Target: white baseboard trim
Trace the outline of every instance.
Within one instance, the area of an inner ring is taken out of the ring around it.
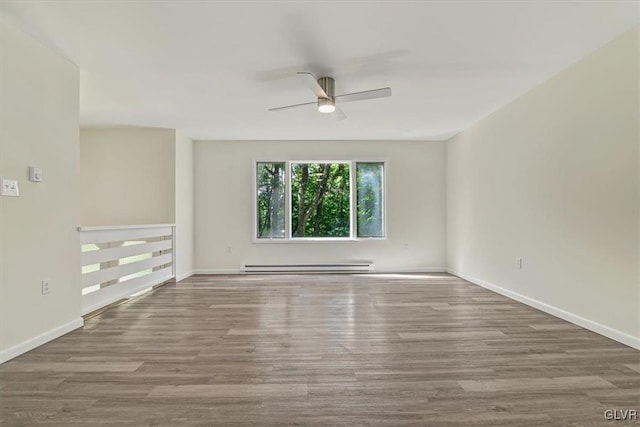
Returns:
[[[412,268],[376,268],[369,273],[393,274],[396,273],[400,274],[407,273],[444,273],[448,270],[444,267],[416,267]]]
[[[381,269],[373,267],[375,269],[369,272],[359,273],[357,274],[372,274],[379,273],[383,274],[404,273],[444,273],[448,270],[444,267],[426,267],[404,268],[383,268]],[[246,274],[242,269],[197,269],[191,274],[200,275],[223,275]],[[354,272],[346,272],[349,274],[354,274]],[[304,272],[300,273],[304,275]]]
[[[194,270],[194,274],[197,275],[226,275],[241,274],[245,274],[242,270],[238,268],[239,269],[198,269]]]
[[[0,364],[12,359],[31,350],[83,326],[85,321],[80,316],[79,318],[50,330],[37,336],[20,343],[0,352]]]
[[[482,287],[527,305],[562,319],[579,326],[636,349],[640,350],[640,338],[631,335],[585,318],[570,312],[515,292],[489,282],[464,274],[448,268],[447,272]]]
[[[184,280],[190,277],[195,274],[195,271],[191,270],[193,271],[188,271],[188,272],[177,275],[176,274],[175,281],[178,282]]]

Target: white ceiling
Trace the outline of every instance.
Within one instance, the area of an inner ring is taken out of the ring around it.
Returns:
[[[84,126],[142,126],[179,128],[195,139],[443,139],[458,132],[562,70],[639,22],[637,1],[390,1],[386,2],[160,1],[1,1],[0,6],[3,15],[81,67],[81,121]],[[303,71],[335,77],[337,94],[391,86],[393,97],[342,105],[348,119],[341,122],[330,120],[313,110],[268,112],[269,107],[312,101],[314,96],[294,72]]]

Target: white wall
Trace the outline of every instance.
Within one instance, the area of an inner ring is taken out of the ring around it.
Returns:
[[[174,129],[140,128],[110,128],[108,129],[82,129],[80,133],[80,169],[81,209],[80,218],[83,225],[121,225],[175,223],[175,188],[176,184],[175,171],[175,141],[176,133]]]
[[[177,130],[175,145],[175,221],[176,225],[175,248],[176,257],[175,262],[177,280],[181,280],[193,273],[194,267],[194,142],[181,132]]]
[[[355,261],[374,261],[377,271],[396,271],[443,270],[445,265],[445,142],[327,141],[280,142],[272,141],[197,141],[195,149],[196,193],[196,270],[211,272],[237,272],[241,265],[260,263],[321,263]],[[379,241],[333,242],[253,243],[253,207],[254,189],[253,176],[254,160],[282,160],[363,160],[381,159],[386,161],[387,240]]]
[[[9,359],[46,341],[82,325],[80,314],[79,274],[80,270],[78,233],[79,211],[78,129],[79,125],[79,71],[77,67],[5,22],[0,21],[0,53],[2,65],[0,69],[0,176],[19,180],[20,197],[0,197],[0,362]],[[28,182],[28,171],[30,164],[43,168],[44,181],[40,183]],[[41,295],[41,281],[44,277],[50,279],[50,294]]]
[[[638,33],[636,29],[617,39],[449,141],[447,145],[447,264],[450,271],[481,284],[500,287],[500,291],[632,345],[640,346],[639,207],[639,98]],[[523,269],[516,269],[516,257],[523,257]]]

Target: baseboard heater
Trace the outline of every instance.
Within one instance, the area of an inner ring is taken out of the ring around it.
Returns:
[[[307,264],[255,265],[248,264],[243,266],[243,271],[248,274],[283,273],[343,273],[366,272],[374,271],[374,263],[339,263],[337,264]]]

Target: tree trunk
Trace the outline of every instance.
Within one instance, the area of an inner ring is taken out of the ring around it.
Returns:
[[[320,183],[316,187],[316,193],[313,201],[309,207],[308,216],[312,216],[314,219],[314,228],[313,232],[314,236],[317,236],[317,232],[316,229],[319,225],[322,219],[322,209],[317,209],[323,201],[327,191],[328,187],[328,182],[331,175],[331,169],[330,165],[326,164],[321,164],[322,176]]]
[[[316,209],[314,222],[313,231],[313,236],[318,236],[320,233],[320,227],[322,218],[323,204],[322,200],[321,200]]]
[[[309,164],[301,164],[302,173],[298,196],[298,220],[296,234],[297,237],[304,237],[305,233],[305,227],[307,216],[305,206],[305,198],[309,177]]]

